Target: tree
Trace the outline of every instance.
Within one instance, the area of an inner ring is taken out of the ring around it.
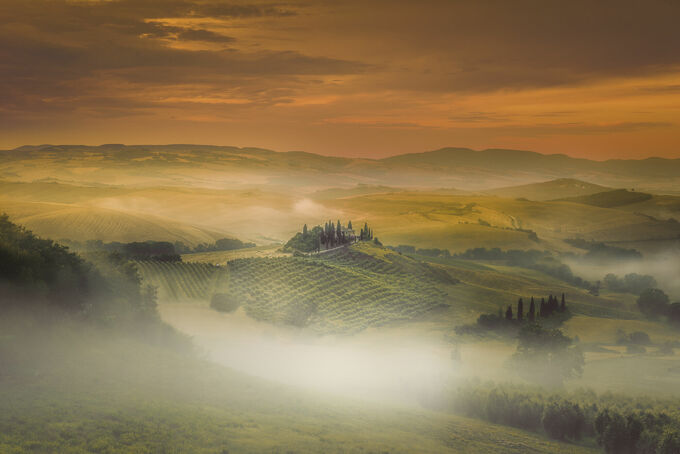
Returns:
[[[507,320],[511,320],[513,319],[513,315],[512,306],[509,305],[507,308],[505,315],[505,317]]]
[[[562,295],[560,308],[560,312],[564,312],[566,310],[566,306],[565,295],[563,292]]]
[[[535,320],[535,306],[534,299],[535,298],[531,297],[530,306],[528,314],[528,318],[530,322],[534,322]]]
[[[544,428],[550,437],[555,439],[562,440],[569,438],[575,440],[580,439],[585,425],[585,417],[583,412],[578,404],[567,401],[556,401],[551,403],[545,408],[542,420]]]
[[[519,298],[517,306],[517,320],[522,322],[524,314],[523,303],[523,302],[522,298]]]
[[[307,236],[308,230],[307,224],[304,224],[303,229],[303,235]]]
[[[660,454],[676,454],[680,452],[680,430],[676,428],[667,427],[662,434],[656,452]]]
[[[670,322],[679,326],[680,326],[680,302],[675,302],[670,305],[668,309],[668,317]]]
[[[548,385],[560,386],[565,379],[582,375],[584,363],[583,353],[576,347],[572,346],[572,339],[566,336],[558,329],[547,330],[535,323],[524,326],[519,332],[517,350],[511,359],[511,363],[525,379]]]
[[[668,312],[669,306],[669,298],[662,290],[654,288],[650,288],[643,291],[637,300],[637,304],[641,312],[646,316],[653,319]]]
[[[352,223],[350,219],[348,222],[348,227],[347,225],[348,230],[352,230]]]

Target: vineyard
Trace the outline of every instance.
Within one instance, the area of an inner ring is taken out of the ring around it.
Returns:
[[[144,281],[158,288],[158,295],[161,300],[170,301],[202,300],[209,300],[214,293],[227,283],[226,269],[217,266],[205,263],[164,262],[163,261],[139,261],[135,263]]]
[[[383,250],[366,245],[358,245],[309,258],[286,257],[237,259],[228,263],[230,282],[228,291],[233,297],[241,301],[247,314],[257,319],[278,323],[300,326],[308,326],[317,331],[327,333],[349,333],[398,321],[412,320],[436,308],[446,307],[446,292],[442,287],[456,282],[442,270],[406,257],[391,253],[382,255]]]

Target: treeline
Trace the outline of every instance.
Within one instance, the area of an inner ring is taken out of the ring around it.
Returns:
[[[530,323],[549,320],[552,317],[557,316],[558,322],[564,321],[570,314],[567,307],[565,295],[563,292],[560,300],[557,296],[549,295],[547,299],[541,298],[540,303],[536,304],[533,295],[530,299],[525,313],[525,306],[523,298],[519,298],[514,311],[512,305],[508,305],[504,312],[501,308],[497,314],[481,314],[478,318],[475,325],[460,325],[455,327],[456,334],[473,334],[489,330],[505,330],[516,331],[516,329],[521,327],[523,323]]]
[[[101,240],[90,240],[82,242],[71,240],[63,240],[61,241],[75,251],[86,253],[101,251],[117,254],[129,260],[181,261],[181,254],[204,252],[225,251],[254,247],[255,243],[245,243],[240,240],[232,238],[222,238],[213,243],[202,243],[193,248],[179,241],[174,243],[162,241],[151,241],[123,243],[119,242],[110,242],[106,243]]]
[[[589,241],[581,239],[565,239],[564,242],[574,247],[588,251],[583,257],[589,259],[597,260],[608,259],[641,259],[642,255],[640,252],[634,249],[628,249],[615,246],[611,246],[601,242]]]
[[[668,454],[680,452],[680,402],[676,399],[662,400],[647,398],[633,398],[607,393],[599,396],[592,391],[581,390],[567,394],[548,394],[539,389],[515,385],[498,386],[493,384],[468,383],[458,387],[450,396],[449,408],[456,413],[534,432],[542,432],[554,439],[574,441],[591,438],[609,454],[636,454],[649,453]]]
[[[379,240],[374,238],[373,231],[366,222],[360,230],[358,234],[354,231],[351,220],[344,227],[338,219],[336,224],[331,221],[326,222],[323,227],[317,225],[311,229],[305,224],[302,231],[298,233],[286,243],[283,249],[286,251],[296,251],[308,253],[313,252],[318,252],[358,241],[367,241],[372,240],[379,245]]]

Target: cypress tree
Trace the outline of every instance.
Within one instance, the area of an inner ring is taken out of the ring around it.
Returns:
[[[512,320],[513,318],[513,314],[512,307],[513,306],[509,305],[506,311],[505,318],[508,320]]]
[[[350,219],[348,222],[348,227],[347,225],[348,230],[352,230],[352,223]]]
[[[519,298],[517,306],[517,320],[522,322],[524,314],[523,306],[523,302],[522,298]]]
[[[306,236],[308,232],[308,229],[307,224],[304,224],[303,229],[303,236]]]
[[[560,311],[563,312],[566,310],[566,306],[565,295],[563,292],[562,295],[561,302]]]
[[[530,322],[534,322],[535,318],[535,305],[533,295],[531,298],[529,311],[528,314],[528,318]]]
[[[546,310],[546,306],[545,299],[543,298],[541,298],[541,302],[539,308],[539,315],[542,319],[543,318],[547,316]]]

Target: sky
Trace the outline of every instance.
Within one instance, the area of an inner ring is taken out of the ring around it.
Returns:
[[[680,157],[680,2],[672,0],[562,1],[542,0],[354,1],[243,2],[214,0],[0,0],[0,149],[28,144],[143,144],[190,143],[263,147],[281,151],[300,150],[327,155],[378,157],[447,147],[524,149],[600,160],[613,158]]]

